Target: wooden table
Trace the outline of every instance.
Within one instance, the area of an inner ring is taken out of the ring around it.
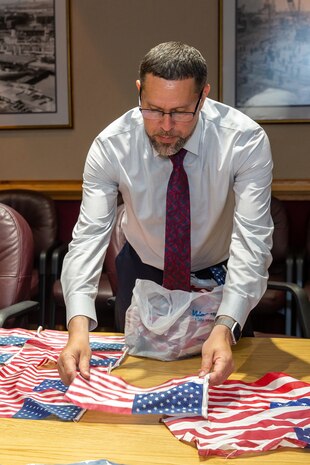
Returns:
[[[159,423],[159,417],[144,415],[127,416],[106,414],[89,410],[78,423],[69,423],[58,420],[40,420],[0,419],[0,465],[52,464],[67,464],[80,461],[104,459],[127,465],[200,465],[204,462],[211,464],[228,463],[222,458],[212,457],[208,459],[199,458],[197,450],[192,446],[179,442],[164,425]],[[299,379],[310,382],[310,339],[280,338],[276,339],[262,338],[244,338],[233,349],[236,368],[232,378],[253,381],[267,372],[281,371]],[[200,365],[200,357],[174,362],[164,362],[128,357],[121,367],[112,372],[124,378],[130,383],[145,387],[159,384],[171,378],[196,373]],[[280,450],[255,456],[248,456],[232,459],[232,463],[252,464],[293,465],[310,463],[310,450],[294,449],[280,449]]]

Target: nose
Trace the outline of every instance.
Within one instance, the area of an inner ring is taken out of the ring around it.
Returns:
[[[164,131],[168,132],[170,130],[174,127],[174,123],[172,118],[171,115],[166,113],[166,114],[163,115],[161,122],[161,127]]]

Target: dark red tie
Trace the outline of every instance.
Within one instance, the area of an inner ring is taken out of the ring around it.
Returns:
[[[170,177],[167,190],[166,209],[165,253],[164,265],[163,286],[168,289],[174,290],[176,289],[190,291],[191,252],[190,241],[190,200],[188,179],[183,164],[186,153],[186,149],[182,149],[177,153],[169,158],[173,164],[173,170]]]

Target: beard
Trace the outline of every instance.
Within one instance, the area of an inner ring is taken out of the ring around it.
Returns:
[[[160,156],[165,157],[169,157],[175,154],[182,148],[183,148],[188,139],[192,136],[192,132],[186,137],[178,137],[177,141],[173,144],[169,143],[165,143],[159,142],[154,137],[159,136],[164,137],[162,136],[171,137],[175,137],[173,133],[169,132],[162,131],[152,136],[148,134],[147,134],[151,143],[151,144],[154,148],[159,154]]]

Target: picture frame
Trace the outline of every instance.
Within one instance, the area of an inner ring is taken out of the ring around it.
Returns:
[[[72,128],[72,106],[70,60],[70,7],[69,0],[42,0],[34,2],[27,0],[0,0],[0,129]]]
[[[240,110],[259,123],[310,123],[310,2],[301,0],[220,0],[220,16],[219,99],[223,102]]]

